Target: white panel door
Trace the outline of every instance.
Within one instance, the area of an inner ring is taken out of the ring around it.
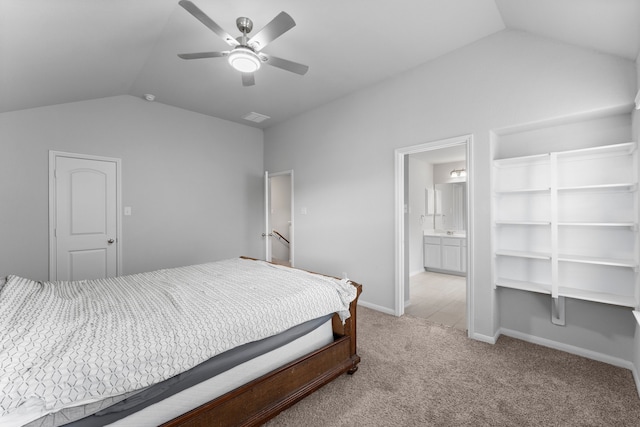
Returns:
[[[54,232],[55,242],[55,261],[55,276],[52,280],[82,280],[117,276],[118,271],[117,218],[118,209],[117,196],[117,162],[113,161],[60,156],[55,156],[55,228]]]

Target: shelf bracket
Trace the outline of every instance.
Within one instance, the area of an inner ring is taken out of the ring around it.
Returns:
[[[565,326],[565,297],[561,296],[555,298],[551,298],[551,320],[553,324],[561,326]]]

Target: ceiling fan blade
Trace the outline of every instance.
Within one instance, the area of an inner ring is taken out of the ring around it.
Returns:
[[[264,63],[279,68],[301,75],[305,75],[310,68],[306,65],[302,64],[288,60],[261,53],[260,56]]]
[[[195,59],[209,58],[224,57],[229,55],[229,51],[224,51],[222,52],[204,52],[192,53],[178,54],[179,57],[186,60]]]
[[[242,73],[242,80],[243,86],[251,86],[255,85],[255,78],[253,73]]]
[[[294,27],[296,24],[292,17],[284,12],[282,12],[266,25],[248,41],[248,45],[254,48],[255,51],[259,51],[272,41]]]
[[[233,47],[238,46],[239,42],[224,30],[201,10],[194,4],[188,0],[182,0],[178,2],[180,6],[181,6],[201,22],[224,40],[228,44]]]

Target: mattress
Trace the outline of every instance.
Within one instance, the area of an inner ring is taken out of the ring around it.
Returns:
[[[237,388],[309,353],[330,344],[334,340],[331,320],[312,332],[284,346],[235,367],[215,377],[148,407],[122,420],[110,425],[116,427],[134,427],[155,426],[170,420]]]
[[[349,304],[355,297],[356,289],[347,282],[253,260],[233,259],[218,262],[114,278],[76,282],[38,282],[10,275],[0,290],[0,331],[6,332],[0,336],[0,425],[22,425],[65,408],[93,403],[139,391],[173,377],[233,348],[278,334],[306,321],[337,312],[344,320],[348,315]]]
[[[26,425],[26,427],[100,427],[113,424],[141,426],[152,425],[168,421],[196,407],[297,358],[332,342],[333,336],[331,321],[333,315],[327,315],[296,326],[280,334],[259,341],[246,344],[223,353],[183,373],[136,393],[130,393],[117,399],[113,405],[109,398],[106,405],[100,402],[65,409],[45,416]],[[177,398],[169,399],[178,393],[183,393]],[[145,412],[139,413],[144,409],[156,405]],[[193,387],[204,382],[203,386]]]

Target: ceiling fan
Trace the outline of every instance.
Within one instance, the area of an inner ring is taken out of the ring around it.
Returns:
[[[262,63],[301,75],[305,75],[309,68],[308,66],[295,62],[269,55],[261,51],[268,44],[295,26],[295,21],[285,12],[280,13],[257,33],[250,38],[246,37],[253,30],[253,23],[249,18],[239,17],[236,21],[237,28],[243,33],[240,37],[234,38],[225,31],[194,4],[188,0],[180,0],[179,5],[219,36],[233,48],[229,51],[177,54],[182,59],[196,59],[222,57],[226,57],[231,66],[242,73],[242,80],[243,86],[251,86],[255,84],[254,72],[258,70]]]

